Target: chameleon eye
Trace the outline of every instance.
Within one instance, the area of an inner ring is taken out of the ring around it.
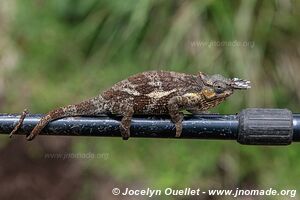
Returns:
[[[217,85],[214,89],[217,94],[220,94],[224,92],[224,88],[219,85]]]

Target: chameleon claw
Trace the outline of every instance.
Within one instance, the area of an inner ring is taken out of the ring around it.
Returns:
[[[33,140],[35,137],[35,135],[31,133],[31,135],[30,133],[27,137],[26,135],[26,140],[29,141]]]
[[[130,137],[125,137],[127,136],[121,138],[124,140],[128,140],[129,138]]]
[[[175,138],[176,137],[177,138],[181,136],[182,130],[182,122],[179,122],[175,124],[176,130]]]
[[[120,125],[120,129],[121,135],[123,140],[128,140],[130,136],[129,128],[124,127],[124,125],[122,124]]]

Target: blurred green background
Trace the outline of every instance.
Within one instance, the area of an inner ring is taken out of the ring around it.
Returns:
[[[207,0],[199,1],[154,1],[63,0],[33,0],[29,1],[13,0],[0,2],[0,108],[2,113],[19,113],[26,107],[33,113],[44,113],[56,107],[81,101],[94,96],[118,81],[138,72],[160,69],[191,73],[202,71],[210,74],[219,73],[229,77],[238,77],[252,80],[252,89],[235,93],[224,103],[212,110],[221,113],[236,113],[247,107],[264,107],[287,108],[299,113],[300,57],[300,1],[283,0],[269,1],[246,0],[242,1]],[[119,199],[111,194],[111,189],[115,187],[146,188],[186,187],[206,189],[222,188],[227,189],[241,188],[250,189],[299,189],[300,165],[300,147],[296,144],[286,147],[242,146],[232,141],[176,140],[166,139],[131,139],[125,142],[119,138],[55,137],[40,137],[28,144],[23,137],[15,137],[12,141],[2,134],[0,142],[0,199],[7,199],[42,199]],[[87,153],[108,155],[106,159],[100,158],[96,159],[53,159],[45,158],[46,153]],[[224,197],[210,197],[203,195],[201,199],[227,199]],[[260,199],[257,197],[245,197],[245,199]],[[146,197],[135,197],[140,200]],[[168,197],[178,199],[184,197]]]

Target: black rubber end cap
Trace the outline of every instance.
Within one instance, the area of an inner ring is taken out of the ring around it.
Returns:
[[[250,108],[242,111],[239,115],[239,130],[238,137],[237,141],[242,144],[253,145],[287,145],[291,144],[293,136],[293,117],[291,111],[284,109],[270,109],[254,108]]]

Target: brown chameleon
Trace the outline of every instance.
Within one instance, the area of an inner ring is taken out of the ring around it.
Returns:
[[[169,114],[176,128],[176,137],[180,137],[182,130],[183,110],[196,114],[202,113],[207,110],[217,105],[223,101],[237,89],[246,89],[250,88],[250,81],[242,80],[237,78],[229,79],[217,74],[210,76],[200,72],[196,75],[166,71],[150,71],[137,74],[117,83],[109,89],[106,90],[96,97],[83,101],[80,103],[55,109],[49,112],[43,117],[26,138],[27,140],[31,140],[40,133],[47,124],[52,121],[61,118],[75,116],[96,116],[106,114],[121,115],[122,119],[120,125],[120,131],[123,139],[128,139],[130,135],[130,127],[133,114],[143,115],[162,115]],[[21,126],[28,111],[24,111],[18,123],[10,135],[14,134]]]

